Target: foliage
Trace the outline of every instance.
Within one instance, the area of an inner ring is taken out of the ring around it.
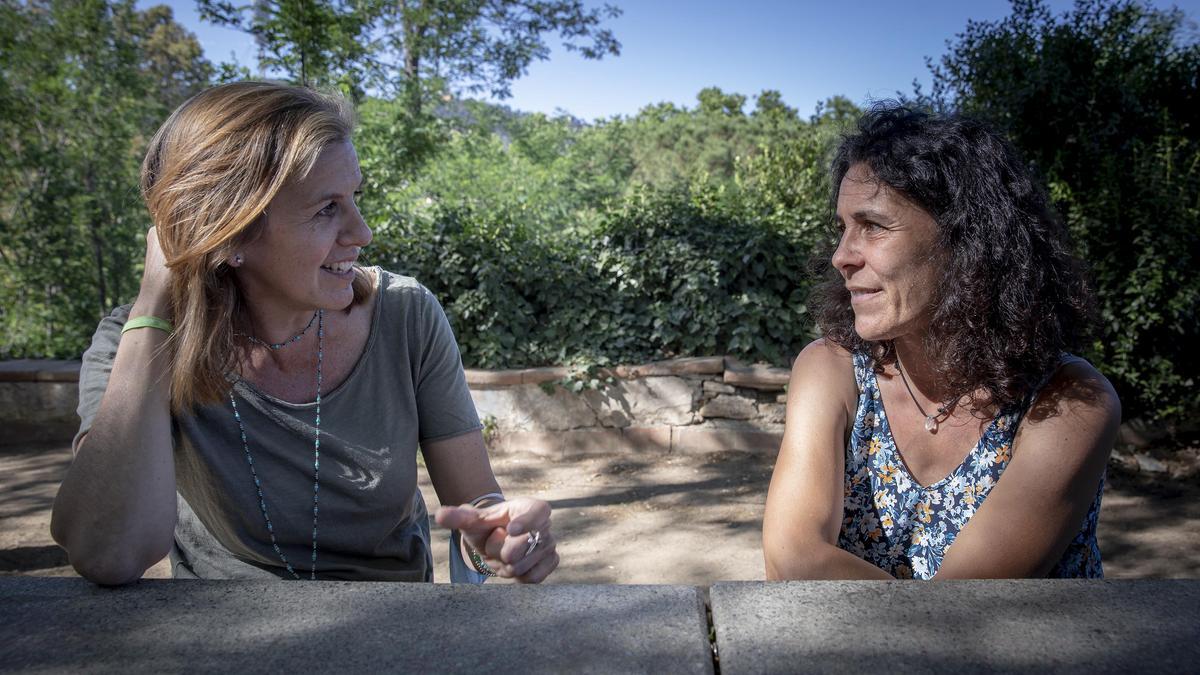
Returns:
[[[209,80],[211,69],[192,36],[175,24],[167,7],[138,12],[131,0],[110,3],[97,0],[40,0],[32,3],[0,3],[0,142],[6,150],[0,155],[0,306],[0,323],[3,327],[0,356],[78,356],[100,316],[135,293],[147,219],[137,192],[140,159],[146,139],[168,111]]]
[[[266,68],[283,71],[293,82],[313,86],[336,86],[356,101],[363,98],[364,62],[369,52],[366,37],[371,19],[353,3],[336,0],[257,0],[249,5],[236,5],[228,0],[196,0],[201,18],[215,24],[241,30],[253,36],[258,47],[260,64]]]
[[[366,134],[376,145],[385,144],[400,161],[386,163],[389,170],[403,169],[403,180],[410,179],[445,138],[444,122],[437,109],[458,94],[487,92],[498,98],[509,97],[511,81],[524,74],[532,63],[549,57],[548,35],[558,34],[564,48],[593,60],[619,54],[620,45],[602,21],[621,15],[616,7],[585,8],[576,0],[258,0],[244,6],[228,0],[197,0],[202,19],[241,30],[256,38],[261,66],[294,82],[321,87],[336,87],[360,105],[369,89],[376,95]],[[236,72],[236,66],[222,63],[223,71]]]
[[[806,267],[812,241],[821,235],[805,224],[756,217],[757,204],[732,186],[702,182],[669,190],[637,189],[617,207],[604,211],[596,228],[550,233],[506,218],[504,213],[484,211],[486,204],[430,201],[425,212],[407,212],[404,217],[371,214],[377,238],[369,251],[373,262],[420,279],[443,301],[457,333],[465,364],[478,367],[513,367],[552,364],[604,365],[676,356],[726,353],[783,364],[811,337],[804,300],[807,293]]]
[[[1089,355],[1118,387],[1128,417],[1142,415],[1167,417],[1200,412],[1200,356],[1193,347],[1200,339],[1200,278],[1195,273],[1200,256],[1200,43],[1187,33],[1182,12],[1156,10],[1134,2],[1080,1],[1071,12],[1056,17],[1038,0],[1018,0],[1010,17],[996,22],[971,22],[933,71],[935,88],[927,101],[982,116],[1004,128],[1032,162],[1047,176],[1052,196],[1090,266],[1100,302],[1101,325]]]
[[[544,36],[556,33],[563,39],[562,46],[592,60],[619,54],[620,46],[610,30],[600,26],[605,19],[619,17],[620,10],[609,5],[586,10],[578,0],[369,0],[363,4],[380,37],[375,46],[374,62],[379,66],[376,81],[385,96],[401,94],[411,116],[428,109],[428,93],[487,93],[502,99],[510,96],[510,82],[523,75],[534,61],[548,59],[550,51]]]

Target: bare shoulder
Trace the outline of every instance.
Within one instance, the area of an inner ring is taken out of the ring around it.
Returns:
[[[824,416],[835,411],[852,411],[858,396],[858,388],[855,380],[852,354],[840,346],[823,338],[811,342],[802,350],[793,363],[788,389],[789,420],[794,417],[792,410],[801,405],[808,411]]]
[[[1111,450],[1121,419],[1121,403],[1115,390],[1107,379],[1088,362],[1079,360],[1062,365],[1040,391],[1026,414],[1019,433],[1028,442],[1034,439],[1045,441],[1046,447],[1086,454],[1108,454]]]
[[[856,391],[853,360],[852,354],[842,347],[830,341],[820,338],[810,343],[799,353],[792,366],[789,388],[807,385],[819,385],[823,388],[847,389]]]
[[[1027,420],[1035,425],[1060,420],[1067,422],[1084,418],[1097,420],[1112,421],[1119,424],[1121,409],[1119,398],[1110,382],[1087,361],[1079,360],[1062,365],[1039,392],[1027,415]]]

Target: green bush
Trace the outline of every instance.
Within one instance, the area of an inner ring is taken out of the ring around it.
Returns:
[[[638,191],[589,231],[555,236],[468,209],[435,207],[424,217],[378,224],[370,260],[418,279],[443,300],[468,366],[495,368],[563,364],[607,364],[696,355],[729,354],[783,365],[809,339],[806,264],[809,253],[798,228],[787,229],[741,217],[746,208],[719,188],[702,185],[672,191]]]
[[[1004,129],[1047,178],[1054,201],[1070,227],[1081,254],[1090,267],[1100,305],[1100,327],[1088,356],[1113,382],[1121,396],[1126,418],[1195,419],[1200,412],[1200,355],[1194,347],[1200,340],[1200,277],[1195,273],[1200,257],[1200,47],[1180,11],[1160,11],[1136,2],[1081,1],[1071,11],[1055,17],[1041,1],[1014,1],[1012,16],[997,22],[972,22],[935,69],[933,102],[984,117]]]

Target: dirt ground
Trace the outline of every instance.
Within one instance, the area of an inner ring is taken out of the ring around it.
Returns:
[[[550,580],[559,583],[661,583],[706,585],[718,580],[754,580],[763,578],[760,526],[772,458],[746,452],[660,457],[597,457],[575,462],[553,462],[529,455],[501,455],[492,457],[496,473],[507,494],[537,496],[551,502],[562,563]],[[1200,487],[1195,480],[1170,482],[1128,474],[1114,467],[1110,472],[1100,523],[1100,545],[1108,578],[1157,577],[1200,577]],[[0,448],[0,574],[73,576],[64,552],[52,543],[48,531],[51,503],[71,456],[66,445]],[[439,581],[447,581],[445,538],[435,531],[435,573]],[[432,512],[438,503],[426,479],[421,486]],[[169,576],[169,569],[163,563],[148,571],[147,576]]]

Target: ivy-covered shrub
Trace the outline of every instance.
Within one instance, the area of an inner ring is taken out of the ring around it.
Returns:
[[[371,260],[420,280],[443,301],[468,366],[496,368],[562,364],[605,364],[697,355],[728,354],[784,365],[810,337],[805,300],[808,284],[805,271],[809,252],[798,232],[739,217],[718,188],[703,186],[690,189],[637,192],[589,232],[552,236],[466,209],[433,209],[432,217],[378,224]]]

